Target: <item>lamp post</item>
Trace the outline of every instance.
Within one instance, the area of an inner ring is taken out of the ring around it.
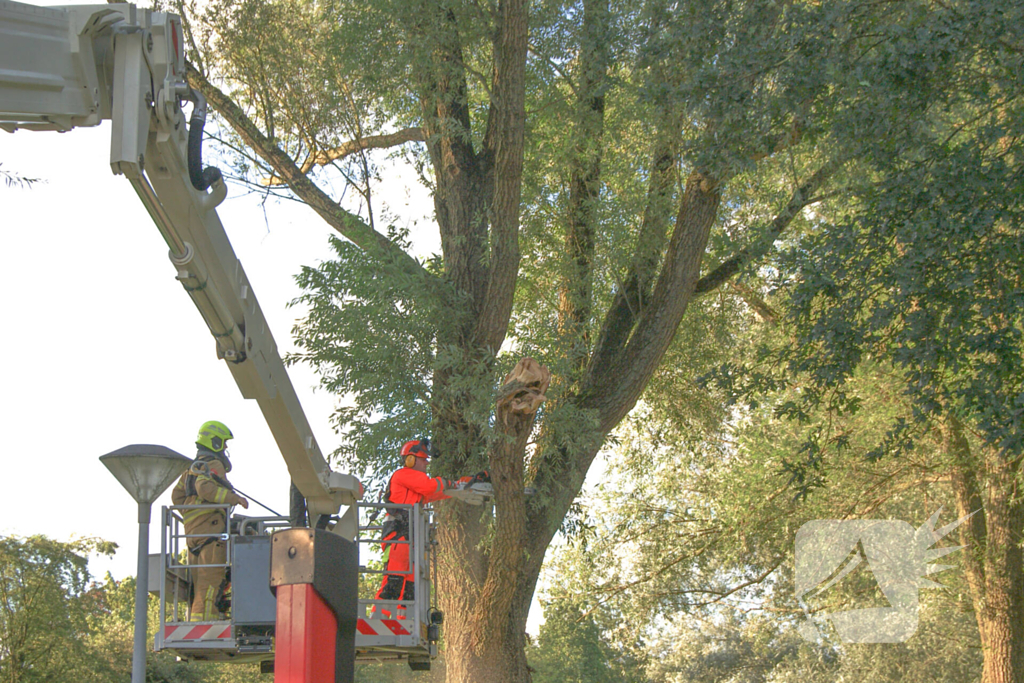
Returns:
[[[122,485],[138,504],[139,537],[132,676],[131,683],[145,683],[147,616],[149,526],[151,517],[151,505],[190,464],[190,459],[166,447],[155,445],[133,444],[101,456],[100,460]]]

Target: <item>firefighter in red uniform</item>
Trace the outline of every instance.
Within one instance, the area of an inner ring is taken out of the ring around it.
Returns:
[[[432,453],[429,438],[406,442],[401,451],[404,466],[392,475],[384,495],[384,502],[405,505],[429,502],[449,498],[443,491],[451,485],[441,477],[431,478],[426,473],[428,460]],[[381,586],[375,597],[382,600],[413,600],[416,578],[410,571],[409,517],[406,509],[389,508],[383,525],[381,546],[385,553],[386,571]],[[381,609],[384,618],[391,618],[390,609]],[[405,610],[399,607],[398,617],[403,618]],[[374,616],[375,606],[370,612]]]
[[[440,477],[431,478],[426,472],[428,461],[435,453],[429,439],[423,438],[405,443],[401,451],[404,466],[391,475],[384,497],[385,503],[408,505],[431,502],[448,498],[444,491],[455,484]],[[413,600],[415,592],[415,575],[410,570],[409,518],[407,509],[389,508],[383,527],[381,547],[385,554],[386,568],[382,583],[375,597],[380,600]],[[486,481],[487,474],[483,472],[473,477],[466,477],[459,482]],[[397,611],[399,618],[404,618],[405,608],[400,606]],[[390,610],[382,609],[383,618],[391,618]],[[376,605],[370,611],[371,617],[375,616]]]

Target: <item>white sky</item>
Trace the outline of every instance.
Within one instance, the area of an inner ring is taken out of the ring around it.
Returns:
[[[217,418],[237,435],[230,445],[234,465],[232,483],[277,511],[287,512],[288,473],[255,401],[243,400],[224,363],[216,358],[214,341],[191,301],[175,278],[165,244],[126,179],[113,175],[109,167],[109,123],[64,134],[24,131],[0,134],[0,163],[4,170],[43,180],[29,189],[0,187],[0,228],[6,265],[0,270],[3,374],[2,425],[6,467],[0,482],[0,533],[45,534],[53,537],[96,536],[117,542],[122,548],[112,560],[95,559],[93,573],[111,571],[118,578],[135,572],[136,525],[133,501],[96,458],[130,443],[156,443],[193,457],[196,432],[201,422]],[[332,257],[327,242],[332,230],[306,206],[290,201],[266,201],[235,187],[218,212],[283,353],[294,348],[289,330],[302,311],[285,305],[301,292],[292,277],[304,266]],[[288,371],[324,454],[332,452],[340,442],[328,425],[336,398],[316,388],[317,376],[301,365]],[[426,193],[398,183],[398,203],[411,191],[423,209]],[[150,541],[154,552],[159,540],[155,528]],[[154,509],[170,500],[166,492]]]

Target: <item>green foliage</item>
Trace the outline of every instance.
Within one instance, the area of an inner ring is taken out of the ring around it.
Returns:
[[[991,2],[960,2],[934,10],[912,9],[905,22],[892,23],[893,40],[882,49],[883,84],[869,79],[880,109],[907,107],[921,116],[903,123],[899,131],[872,131],[855,164],[864,180],[819,207],[810,230],[791,239],[776,265],[777,296],[786,300],[791,345],[764,347],[752,365],[727,364],[718,374],[719,383],[751,401],[797,377],[804,387],[801,395],[778,407],[781,413],[803,420],[820,405],[834,411],[857,410],[845,387],[862,362],[886,358],[907,374],[905,390],[913,399],[913,413],[892,422],[867,455],[873,458],[908,450],[923,423],[949,412],[977,427],[991,446],[1014,458],[1024,451],[1024,373],[1020,360],[1024,347],[1024,216],[1020,201],[1024,176],[1022,58],[1019,12]],[[815,483],[823,448],[813,437],[787,466],[801,488]]]
[[[995,122],[1001,116],[1019,122],[1024,109],[998,108],[974,131],[934,143],[945,147],[930,164],[908,167],[893,181],[865,198],[867,210],[856,216],[842,217],[806,242],[794,258],[802,269],[793,293],[793,314],[802,347],[790,364],[798,372],[808,372],[818,392],[844,382],[864,356],[885,354],[907,372],[908,387],[920,418],[941,413],[948,407],[977,424],[990,444],[1010,454],[1024,453],[1024,374],[1020,361],[1024,343],[1024,215],[1019,199],[1024,188],[1024,150],[1008,140],[1021,134]],[[1001,140],[1010,148],[1003,151],[990,149]]]
[[[402,443],[417,434],[428,434],[431,417],[431,370],[445,353],[435,345],[436,328],[442,312],[437,293],[422,290],[421,283],[402,273],[396,265],[381,262],[344,240],[333,238],[331,243],[338,260],[325,262],[316,268],[305,267],[297,280],[306,292],[297,302],[309,307],[309,315],[294,328],[298,352],[288,358],[289,362],[306,361],[320,372],[322,387],[339,395],[352,394],[352,406],[341,408],[334,416],[336,429],[352,430],[339,455],[380,475],[397,464],[397,458],[389,460],[384,454],[397,454]]]
[[[126,683],[131,679],[136,581],[132,576],[118,582],[108,574],[102,583],[92,582],[86,564],[91,553],[113,554],[115,545],[95,538],[60,542],[40,536],[25,538],[0,536],[0,683],[46,683],[65,680],[83,683]],[[184,662],[168,651],[147,653],[146,680],[150,683],[254,683],[273,680],[272,674],[260,674],[258,664]],[[435,680],[439,671],[443,675],[443,660],[437,660],[431,673],[412,672],[401,662],[358,666],[356,680],[362,683],[412,683]],[[159,621],[159,599],[151,594],[149,601],[147,643],[151,643]]]
[[[872,665],[864,653],[804,645],[777,624],[744,615],[743,610],[773,609],[795,620],[790,546],[803,520],[856,515],[891,515],[923,522],[949,494],[938,482],[946,468],[931,430],[937,412],[953,411],[1009,456],[1024,452],[1022,233],[1022,9],[990,0],[777,3],[773,0],[618,3],[608,6],[588,34],[584,3],[540,1],[532,5],[526,77],[527,120],[519,242],[522,254],[509,336],[503,349],[477,349],[463,335],[475,313],[471,292],[455,291],[467,240],[489,238],[487,220],[446,226],[441,255],[428,268],[442,283],[436,289],[344,241],[334,241],[337,258],[299,275],[309,315],[295,330],[300,350],[293,358],[318,368],[327,389],[353,401],[335,415],[335,427],[349,436],[341,456],[379,478],[393,468],[400,441],[448,424],[458,433],[434,434],[472,472],[490,441],[494,388],[515,356],[529,353],[550,367],[556,377],[527,458],[546,453],[551,483],[530,505],[542,510],[567,487],[574,494],[600,438],[593,413],[574,404],[581,376],[613,300],[639,280],[660,277],[686,175],[696,170],[721,182],[721,205],[704,259],[704,273],[733,262],[740,280],[695,301],[628,423],[613,435],[605,487],[569,521],[576,544],[554,563],[566,593],[585,602],[560,603],[537,650],[538,676],[605,676],[610,646],[636,662],[680,660],[676,669],[649,667],[662,680],[794,680],[801,671],[822,680],[852,672],[883,680],[926,675],[906,663],[940,642],[909,646]],[[467,112],[441,121],[450,140],[471,141],[476,155],[489,127],[496,7],[467,2],[258,0],[216,1],[196,15],[202,53],[249,115],[295,159],[395,127],[436,124],[438,101]],[[340,180],[359,189],[368,223],[381,153],[366,152],[313,175],[323,187]],[[439,218],[449,190],[432,185],[452,161],[436,148],[414,147],[407,159],[433,191]],[[954,679],[977,669],[972,633],[940,660]],[[584,167],[600,169],[593,194],[572,207]],[[657,317],[647,285],[638,287],[629,314]],[[662,619],[683,632],[678,649],[654,638]],[[567,323],[565,291],[582,291],[581,319]],[[569,230],[574,210],[593,215],[588,236]],[[783,207],[798,198],[814,208],[786,222]],[[795,190],[820,173],[832,175],[807,198]],[[392,229],[388,237],[408,251],[408,236]],[[943,610],[934,624],[967,623]],[[688,631],[679,614],[693,615],[702,628]],[[779,327],[753,325],[751,310]],[[665,185],[658,195],[651,185],[660,169]],[[694,382],[717,366],[714,382]],[[594,54],[608,62],[591,75]]]
[[[777,407],[799,393],[795,390],[772,397],[753,411],[732,414],[694,443],[674,436],[671,413],[664,423],[658,411],[640,410],[619,433],[619,448],[607,454],[605,482],[587,502],[589,531],[552,558],[548,572],[552,596],[572,595],[617,655],[639,663],[649,681],[832,681],[840,679],[894,681],[975,681],[982,667],[977,625],[963,573],[954,569],[936,576],[946,588],[922,590],[922,617],[917,635],[906,643],[888,647],[842,645],[830,634],[820,643],[806,643],[796,630],[804,615],[793,594],[793,541],[802,523],[816,519],[897,518],[917,526],[944,505],[940,524],[951,522],[952,501],[947,481],[949,462],[936,432],[917,430],[918,449],[902,458],[871,462],[865,458],[896,418],[909,419],[914,408],[903,392],[905,376],[891,366],[863,365],[845,387],[861,410],[838,415],[819,409],[804,424],[776,417]],[[823,445],[821,485],[796,499],[781,466],[814,431]],[[877,587],[849,581],[831,591],[811,607],[838,610],[880,605]],[[945,563],[958,565],[958,553]]]
[[[835,681],[844,673],[839,662],[840,655],[835,649],[806,643],[792,630],[779,629],[777,621],[761,615],[748,615],[739,610],[725,608],[721,610],[719,618],[705,618],[699,615],[688,615],[684,618],[668,618],[661,626],[662,632],[653,638],[650,647],[652,655],[647,678],[653,683],[716,683],[722,681],[733,683],[753,683],[796,680],[817,681]]]
[[[593,37],[583,35],[581,2],[539,2],[531,8],[531,51],[526,64],[528,117],[520,243],[523,253],[509,347],[542,360],[559,377],[572,377],[635,256],[641,228],[651,217],[656,268],[681,191],[673,185],[655,205],[650,193],[652,147],[662,134],[679,156],[670,164],[681,174],[697,168],[729,181],[706,262],[713,267],[743,249],[759,255],[772,247],[768,226],[802,178],[835,159],[851,162],[835,226],[821,213],[793,224],[794,259],[773,262],[783,279],[804,268],[807,291],[821,294],[820,279],[850,256],[875,257],[843,231],[875,235],[871,221],[889,222],[890,209],[913,210],[903,197],[956,141],[946,137],[968,111],[1014,96],[1017,35],[1000,33],[1009,18],[996,3],[960,2],[937,8],[918,1],[885,6],[857,1],[789,4],[704,0],[683,6],[628,2],[612,7]],[[451,95],[470,110],[465,138],[479,143],[486,129],[494,13],[468,2],[436,6],[417,0],[311,3],[305,0],[218,1],[190,12],[199,56],[227,82],[240,105],[297,160],[361,137],[422,123],[438,93],[423,88],[467,77],[465,88]],[[457,414],[470,433],[443,436],[465,458],[477,459],[488,424],[488,400],[503,366],[492,367],[493,350],[467,349],[463,339],[450,338],[466,319],[465,293],[423,291],[421,283],[339,241],[338,259],[300,275],[312,313],[295,331],[303,350],[295,358],[312,364],[324,374],[324,387],[356,401],[336,414],[335,427],[350,434],[341,456],[379,475],[391,468],[395,444]],[[588,281],[593,294],[582,339],[561,324],[558,293],[578,265],[566,254],[567,206],[575,158],[600,156],[600,188],[592,203],[595,229]],[[588,41],[599,44],[610,65],[595,85],[603,101],[602,137],[594,140],[575,121]],[[370,191],[382,153],[341,162],[340,179],[362,187],[363,212],[372,223]],[[987,114],[993,125],[970,125],[1014,140],[1015,111],[1009,103]],[[453,236],[432,271],[443,276],[454,268],[460,240]],[[426,150],[421,146],[407,153],[428,186]],[[842,342],[848,304],[836,309],[830,335]],[[458,43],[459,60],[439,58],[440,49]],[[1014,410],[1012,403],[990,417],[997,423]],[[690,395],[709,404],[715,400],[694,387]],[[720,301],[722,316],[737,305],[734,299]],[[689,335],[697,338],[703,322],[694,319]],[[800,350],[811,355],[821,344],[807,342]],[[556,384],[551,395],[555,403],[567,387]],[[401,248],[409,248],[404,235],[390,235]],[[334,171],[323,171],[325,183],[339,177]],[[434,394],[439,377],[447,395]],[[883,187],[891,199],[870,192]]]
[[[444,662],[442,657],[432,661],[432,666],[430,672],[420,671],[413,671],[403,662],[389,662],[362,664],[356,665],[355,678],[355,683],[427,683],[444,680]]]
[[[661,631],[650,643],[651,656],[646,671],[646,680],[652,683],[759,683],[766,681],[781,683],[830,683],[843,680],[876,681],[883,683],[967,683],[978,680],[981,668],[981,654],[977,645],[972,614],[965,614],[956,601],[932,600],[923,605],[917,634],[907,642],[886,645],[864,644],[811,643],[803,640],[786,623],[772,616],[725,608],[714,616],[688,615],[684,618],[671,618],[660,624]]]
[[[544,620],[535,643],[527,649],[528,662],[533,670],[532,679],[535,683],[611,683],[615,681],[640,681],[636,667],[623,664],[613,649],[603,641],[599,627],[582,606],[573,602],[571,594],[549,601],[544,606]]]
[[[343,2],[274,1],[260,0],[241,2],[228,0],[200,3],[178,0],[172,4],[190,20],[187,33],[190,40],[190,58],[201,70],[216,65],[217,75],[232,84],[246,84],[233,90],[237,102],[265,124],[268,137],[298,159],[394,123],[394,117],[414,104],[395,83],[406,70],[395,63],[402,51],[381,52],[371,49],[396,35],[387,14],[364,7],[365,12]],[[339,169],[355,182],[366,182],[378,172],[368,158],[357,156]],[[241,154],[234,165],[240,177],[256,182],[267,175],[266,164]],[[381,43],[352,39],[363,33],[381,37]],[[361,68],[350,68],[355,59]]]
[[[98,609],[96,592],[91,589],[87,561],[90,553],[112,554],[116,545],[96,539],[79,539],[64,543],[41,536],[24,537],[0,536],[0,681],[7,683],[24,683],[75,679],[81,671],[83,657],[89,652],[82,636],[87,633],[90,618]]]

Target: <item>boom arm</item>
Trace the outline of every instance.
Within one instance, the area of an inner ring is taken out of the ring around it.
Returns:
[[[183,34],[179,16],[123,4],[45,7],[0,0],[0,128],[62,131],[112,120],[111,168],[129,180],[167,244],[176,273],[215,338],[218,357],[225,360],[244,397],[257,400],[294,481],[306,499],[311,515],[336,514],[342,504],[351,506],[362,496],[362,485],[353,476],[332,471],[321,452],[291,384],[272,335],[244,271],[233,250],[215,209],[226,197],[226,188],[219,176],[208,189],[197,189],[189,177],[188,130],[180,102],[191,93],[184,79]],[[348,513],[336,531],[346,536],[355,533]]]

